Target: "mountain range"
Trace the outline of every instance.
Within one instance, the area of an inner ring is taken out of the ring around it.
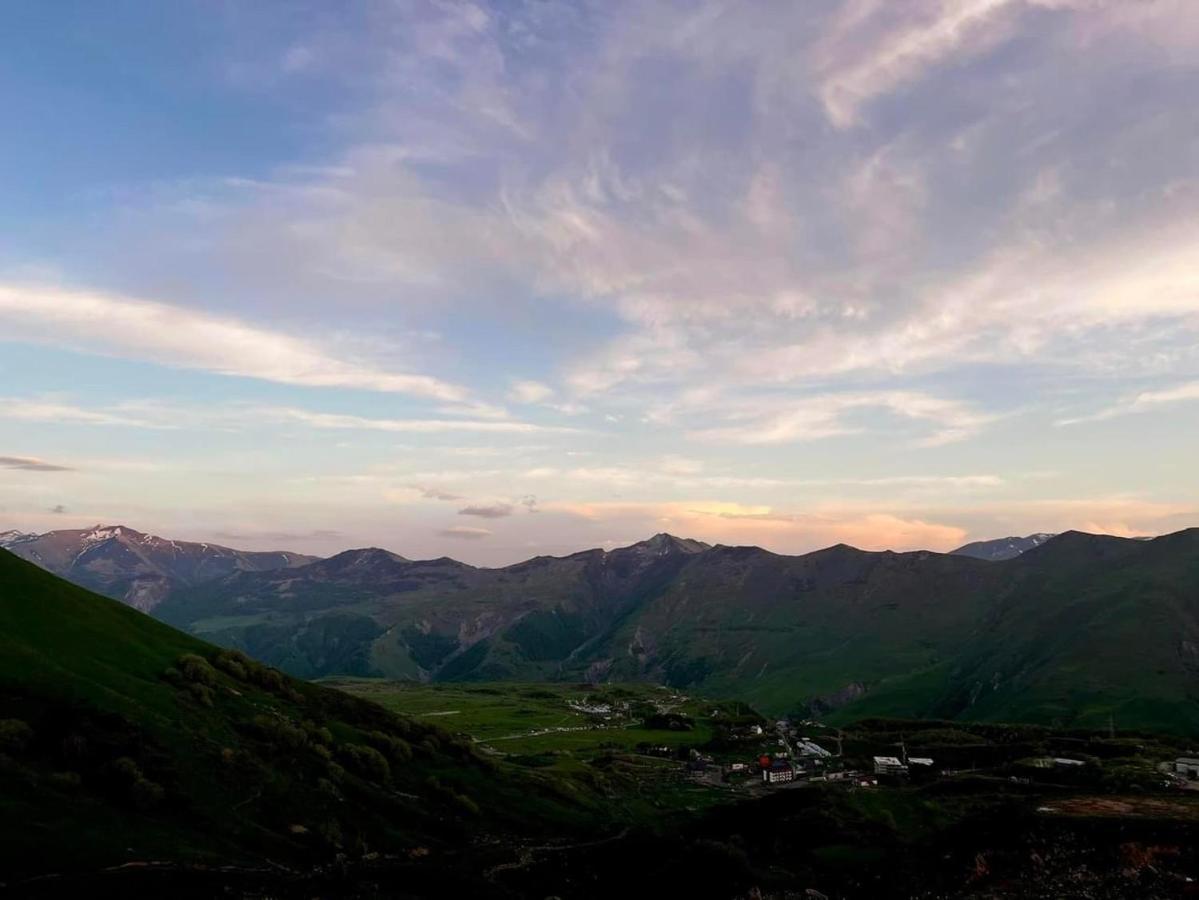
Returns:
[[[25,534],[14,531],[0,532],[0,547],[72,582],[145,611],[150,611],[174,590],[240,571],[263,571],[300,566],[315,561],[315,557],[287,552],[245,552],[213,544],[169,540],[121,526],[98,525],[89,529],[51,531],[43,534]]]
[[[222,645],[235,647],[302,677],[347,674],[439,681],[486,680],[651,680],[709,695],[745,699],[768,711],[846,718],[870,714],[1091,724],[1156,727],[1199,733],[1199,529],[1145,541],[1067,532],[1009,560],[994,562],[953,554],[869,552],[841,545],[801,556],[782,556],[754,547],[712,546],[663,534],[626,548],[536,558],[501,569],[479,569],[446,558],[416,562],[379,550],[352,550],[299,568],[233,574],[173,593],[153,612],[163,620]]]
[[[1160,728],[1199,734],[1199,530],[1192,529],[1148,541],[1071,532],[971,545],[951,554],[871,552],[840,545],[800,556],[783,556],[753,547],[714,546],[663,534],[625,548],[537,558],[499,569],[478,568],[447,558],[414,561],[380,549],[350,550],[319,561],[275,553],[256,567],[220,547],[220,565],[195,566],[163,592],[149,611],[166,622],[305,678],[350,674],[434,681],[535,680],[655,681],[709,695],[746,699],[768,712],[823,716],[835,721],[875,714],[928,717]],[[112,594],[127,596],[126,577],[108,568]],[[50,542],[45,537],[12,545],[15,552]]]

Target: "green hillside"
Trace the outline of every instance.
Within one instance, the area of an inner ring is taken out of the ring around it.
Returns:
[[[445,559],[417,563],[379,551],[353,551],[304,567],[279,572],[243,573],[174,595],[154,613],[199,636],[236,648],[305,678],[344,674],[436,681],[652,681],[704,695],[742,699],[767,712],[847,718],[876,714],[1106,726],[1110,716],[1120,725],[1199,733],[1199,529],[1148,541],[1069,533],[1052,538],[1014,559],[992,561],[926,552],[866,552],[842,545],[802,556],[780,556],[754,547],[712,547],[663,535],[630,547],[533,560],[503,569],[478,569]]]
[[[450,855],[488,834],[560,834],[591,826],[600,811],[588,792],[572,781],[519,772],[481,757],[463,739],[335,690],[296,681],[235,652],[219,650],[122,605],[77,588],[7,553],[0,551],[0,870],[5,880],[32,874],[92,869],[149,860],[305,868],[335,859],[352,860],[374,853],[416,862],[415,878],[449,865]]]
[[[984,616],[960,650],[940,665],[893,682],[844,710],[842,715],[887,714],[1084,725],[1092,727],[1149,728],[1199,735],[1199,530],[1193,529],[1146,542],[1070,533],[1001,566],[1002,577]]]

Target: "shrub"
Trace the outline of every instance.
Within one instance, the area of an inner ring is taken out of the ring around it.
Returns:
[[[147,809],[160,803],[165,793],[161,786],[146,778],[135,761],[128,757],[119,757],[108,766],[108,776],[117,791],[130,799],[138,808]]]
[[[454,800],[458,807],[474,817],[480,815],[480,809],[477,803],[471,798],[465,795],[456,792],[452,792]]]
[[[412,759],[413,752],[410,744],[404,740],[379,731],[373,731],[367,735],[367,740],[377,749],[394,762],[403,763]]]
[[[340,794],[335,784],[327,778],[319,778],[316,783],[317,791],[322,794],[335,798],[339,798]]]
[[[22,752],[32,743],[34,736],[33,730],[25,721],[18,719],[0,719],[0,752],[13,754]]]
[[[335,848],[342,848],[344,839],[343,832],[339,823],[335,820],[330,820],[318,826],[317,831],[321,838],[329,845]]]
[[[47,779],[51,785],[61,790],[72,791],[78,788],[81,784],[81,776],[77,773],[69,771],[51,773]]]
[[[424,781],[432,793],[469,814],[477,816],[480,812],[478,805],[472,798],[458,792],[451,787],[442,783],[436,776],[430,776]]]
[[[209,708],[213,707],[215,695],[211,687],[205,684],[192,682],[188,684],[186,690],[188,695],[200,705]]]
[[[63,757],[70,760],[81,760],[86,759],[89,754],[89,749],[87,739],[80,734],[74,733],[64,738],[61,745]]]
[[[310,741],[327,746],[331,746],[334,742],[334,738],[331,731],[326,727],[318,725],[310,720],[305,720],[302,725]]]
[[[246,681],[248,673],[245,663],[248,659],[240,651],[230,650],[221,651],[215,658],[213,664],[219,669],[239,681]]]
[[[140,778],[133,783],[130,789],[130,796],[136,806],[141,809],[148,809],[158,804],[163,799],[165,792],[161,786],[145,778]]]
[[[354,744],[348,744],[342,748],[342,757],[350,768],[362,777],[377,783],[385,783],[390,780],[390,766],[386,758],[377,750],[369,746]]]
[[[253,722],[254,729],[260,737],[278,748],[293,750],[299,750],[308,744],[308,737],[304,730],[284,717],[261,714],[254,717]]]
[[[275,669],[264,667],[260,667],[255,673],[255,681],[263,688],[272,693],[279,693],[285,688],[285,679],[281,672]]]
[[[185,654],[177,660],[176,667],[186,681],[214,687],[217,682],[217,672],[207,660],[196,654]]]
[[[441,744],[435,735],[430,734],[421,741],[421,746],[424,751],[430,755],[435,755],[439,753],[441,749]]]
[[[140,768],[134,760],[128,757],[120,757],[111,763],[109,770],[114,779],[122,783],[131,783],[139,778],[143,777]]]

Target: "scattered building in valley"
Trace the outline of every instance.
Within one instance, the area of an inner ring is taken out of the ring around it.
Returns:
[[[790,760],[783,758],[773,758],[768,765],[761,770],[764,783],[771,784],[790,782],[795,779],[795,769]]]
[[[820,758],[829,758],[832,756],[831,752],[824,748],[813,742],[808,737],[803,737],[797,741],[797,749],[802,755]]]
[[[1184,777],[1190,780],[1199,780],[1199,758],[1193,757],[1180,757],[1175,760],[1174,767],[1175,773]]]
[[[888,756],[876,756],[873,758],[874,768],[874,773],[877,775],[900,776],[908,774],[908,767],[896,757]]]

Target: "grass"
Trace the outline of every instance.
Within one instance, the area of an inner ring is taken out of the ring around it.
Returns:
[[[323,683],[377,703],[390,710],[425,721],[434,721],[448,730],[464,733],[485,747],[509,756],[559,752],[587,758],[612,750],[631,751],[641,743],[673,748],[702,746],[715,736],[711,712],[736,706],[686,695],[658,685],[626,684],[609,686],[551,683],[423,684],[367,679],[326,679]],[[692,725],[687,731],[646,728],[635,710],[646,705],[690,718]],[[609,715],[586,712],[570,704],[610,707]]]

